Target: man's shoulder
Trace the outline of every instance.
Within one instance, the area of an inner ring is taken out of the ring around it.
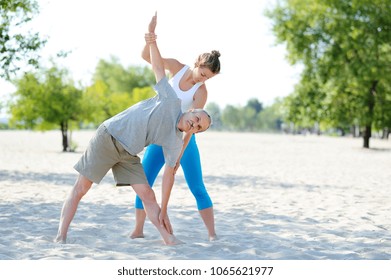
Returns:
[[[181,137],[180,139],[176,139],[169,143],[166,144],[168,145],[163,145],[164,153],[165,160],[168,165],[173,167],[174,166],[175,166],[177,160],[181,152],[183,145],[183,141]]]
[[[157,82],[154,87],[156,89],[154,90],[160,91],[158,90],[163,90],[168,86],[166,85],[170,86],[168,82],[168,80],[166,76],[164,77]]]
[[[154,88],[158,95],[168,98],[178,98],[176,93],[175,91],[169,83],[167,77],[163,77],[154,87]]]

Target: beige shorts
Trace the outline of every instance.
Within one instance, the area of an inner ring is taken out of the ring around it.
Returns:
[[[113,138],[108,132],[105,126],[101,125],[97,130],[95,136],[91,139],[87,148],[83,155],[75,165],[74,167],[79,173],[95,183],[99,183],[111,168],[117,185],[117,186],[121,185],[148,184],[143,167],[138,156],[131,155],[124,149],[122,145]]]

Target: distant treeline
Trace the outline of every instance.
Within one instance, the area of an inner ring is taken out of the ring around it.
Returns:
[[[228,105],[222,109],[215,103],[209,103],[206,105],[206,109],[212,117],[212,124],[211,129],[216,130],[246,131],[249,132],[278,132],[282,130],[283,126],[283,116],[281,111],[282,101],[277,101],[272,105],[264,108],[263,105],[257,98],[251,98],[245,106],[238,106]]]
[[[304,66],[300,80],[290,95],[267,107],[255,98],[249,100],[245,106],[227,105],[224,109],[212,102],[205,107],[213,117],[212,129],[246,131],[282,131],[290,133],[312,133],[362,136],[364,148],[369,148],[369,141],[373,134],[388,139],[391,129],[391,0],[329,1],[320,0],[302,1],[281,0],[264,12],[272,22],[271,30],[276,37],[276,42],[286,45],[288,61]],[[9,102],[0,101],[0,108],[8,108],[11,118],[8,124],[1,124],[2,127],[36,129],[60,129],[63,137],[63,151],[72,150],[68,142],[68,132],[73,129],[93,127],[131,105],[154,94],[151,87],[154,83],[153,75],[149,67],[124,67],[113,57],[110,61],[102,60],[98,63],[90,85],[82,86],[69,79],[69,72],[54,65],[48,69],[39,68],[26,72],[13,81],[17,88]],[[38,10],[36,1],[5,0],[0,11],[2,30],[0,34],[0,76],[10,81],[12,76],[21,72],[20,61],[27,61],[30,66],[39,66],[37,52],[47,41],[39,39],[39,34],[18,34],[23,28],[14,28],[30,21]],[[60,52],[59,57],[67,55]]]

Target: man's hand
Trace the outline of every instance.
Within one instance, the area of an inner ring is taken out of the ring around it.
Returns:
[[[174,168],[174,175],[175,175],[180,165],[180,158],[179,158],[176,163],[176,164]]]
[[[166,229],[170,234],[173,234],[173,230],[168,216],[166,212],[165,211],[161,211],[159,214],[159,219],[160,225]]]
[[[155,14],[152,18],[150,24],[149,22],[148,31],[150,33],[155,33],[155,30],[157,22],[157,12],[155,12]]]

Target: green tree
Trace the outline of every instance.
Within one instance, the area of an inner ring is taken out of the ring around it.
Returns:
[[[221,118],[224,126],[225,127],[229,129],[236,130],[240,129],[241,119],[241,114],[240,109],[232,105],[227,105],[223,110]]]
[[[253,107],[245,106],[246,107],[239,108],[239,111],[241,116],[239,124],[239,129],[243,131],[255,131],[256,127],[257,117],[258,115],[256,111]]]
[[[311,129],[325,119],[325,110],[324,105],[326,97],[322,86],[318,79],[309,73],[308,75],[303,75],[300,83],[295,86],[294,93],[284,99],[283,105],[286,112],[285,117],[285,121],[294,123],[297,130],[304,129]]]
[[[389,138],[389,135],[391,131],[391,95],[389,94],[379,94],[377,97],[378,103],[382,104],[382,106],[377,106],[375,112],[376,117],[375,128],[380,131],[382,131],[382,138],[387,139]],[[387,87],[382,93],[390,93],[391,91],[391,85],[388,85],[388,89]]]
[[[263,105],[259,100],[255,98],[252,98],[248,100],[246,107],[253,108],[257,115],[259,113],[263,110]]]
[[[120,64],[117,58],[111,57],[110,61],[100,60],[98,63],[93,76],[93,80],[91,85],[87,87],[82,100],[83,116],[83,120],[90,124],[96,125],[122,111],[140,101],[154,96],[155,94],[151,86],[154,84],[155,80],[153,73],[148,67],[131,66],[127,68]]]
[[[82,99],[82,106],[83,110],[82,115],[82,120],[95,126],[100,124],[105,120],[111,117],[133,105],[141,101],[149,98],[155,95],[152,87],[134,88],[131,93],[125,92],[109,92],[106,85],[103,81],[99,81],[87,89]]]
[[[293,104],[299,105],[300,109],[295,109],[297,114],[304,114],[308,113],[306,101],[312,101],[315,105],[308,109],[325,123],[332,123],[343,126],[357,124],[363,128],[363,147],[369,148],[369,141],[374,125],[385,127],[389,125],[386,110],[390,105],[389,91],[390,85],[391,65],[391,1],[385,0],[283,0],[272,9],[267,11],[266,15],[273,20],[273,31],[277,37],[277,43],[285,43],[288,51],[288,57],[291,63],[302,63],[304,67],[301,84],[303,84],[296,93],[297,97],[292,99]],[[319,109],[328,110],[324,113],[319,113]],[[298,98],[304,98],[305,102],[301,102]]]
[[[131,92],[135,87],[141,88],[153,85],[155,84],[155,77],[153,73],[149,67],[145,66],[144,67],[138,66],[130,66],[126,68],[120,63],[118,58],[113,56],[108,60],[101,59],[98,63],[96,67],[95,72],[93,76],[93,82],[100,81],[104,81],[108,88],[109,92]]]
[[[30,31],[26,31],[26,26],[38,12],[38,5],[36,1],[32,0],[0,0],[0,77],[10,80],[11,74],[15,74],[20,69],[21,65],[29,64],[37,67],[39,56],[36,52],[47,42],[39,37],[39,33],[33,33]]]
[[[208,103],[205,108],[206,110],[210,115],[212,120],[212,124],[211,129],[216,130],[221,130],[223,127],[221,117],[221,110],[218,104],[213,102],[209,103]]]
[[[63,151],[70,151],[69,132],[71,122],[79,122],[82,108],[80,101],[82,97],[82,90],[75,87],[73,81],[69,79],[67,71],[54,66],[46,71],[45,69],[43,74],[31,73],[27,73],[15,81],[17,89],[13,96],[13,102],[11,102],[10,109],[11,114],[10,125],[14,127],[22,128],[46,130],[56,128],[60,128],[62,136],[62,141]]]
[[[108,97],[110,93],[107,84],[100,80],[90,86],[86,88],[82,98],[81,104],[82,108],[82,118],[84,122],[90,123],[94,125],[94,126],[99,124],[112,115],[108,107],[109,99]]]
[[[256,98],[253,98],[249,99],[246,105],[242,110],[243,117],[242,122],[242,129],[246,130],[253,131],[257,130],[257,118],[259,114],[263,109],[263,104],[256,99]]]
[[[282,121],[283,117],[282,108],[282,101],[278,99],[273,103],[273,104],[264,108],[263,109],[257,116],[256,121],[256,129],[260,131],[271,131],[269,132],[276,131],[280,131],[281,129]]]

